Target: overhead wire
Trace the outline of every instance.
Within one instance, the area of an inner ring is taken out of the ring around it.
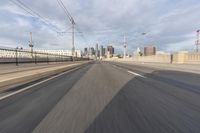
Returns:
[[[71,15],[63,3],[62,0],[57,0],[57,1],[59,5],[64,11],[64,12],[68,18],[69,18],[70,22],[75,24],[73,17]]]
[[[13,1],[15,0],[10,0],[11,2],[19,7],[31,15],[31,16],[39,18],[40,20],[48,26],[52,28],[50,29],[56,32],[58,31],[56,30],[61,30],[56,27],[58,26],[56,26],[50,22],[44,17],[37,12],[32,9],[19,0]]]
[[[32,16],[36,16],[34,14],[29,11],[20,4],[17,2],[13,0],[10,0],[10,2],[11,2],[19,7],[31,15]]]
[[[75,33],[80,33],[81,36],[86,43],[87,41],[83,33],[75,22],[72,16],[62,1],[63,0],[57,0],[57,1],[59,5],[64,11],[64,12],[72,24],[76,25],[75,28],[75,29],[77,32]]]

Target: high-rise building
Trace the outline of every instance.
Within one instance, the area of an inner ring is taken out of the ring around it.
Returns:
[[[103,56],[105,56],[106,52],[106,48],[103,48]]]
[[[107,51],[109,51],[110,56],[113,56],[114,52],[114,50],[113,46],[107,46]]]
[[[144,56],[149,56],[157,54],[156,53],[156,47],[154,46],[145,46],[144,49]]]
[[[96,48],[95,53],[97,59],[99,56],[99,52],[98,43],[96,44]]]
[[[88,55],[88,48],[84,48],[84,54],[85,56]]]
[[[100,57],[101,59],[104,55],[103,54],[103,46],[101,44],[100,49]]]
[[[95,55],[95,51],[93,47],[90,47],[89,50],[89,54],[91,55]]]

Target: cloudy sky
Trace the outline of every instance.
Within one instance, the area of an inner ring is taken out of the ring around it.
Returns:
[[[95,46],[96,42],[102,45],[112,44],[116,49],[116,51],[121,52],[123,47],[123,35],[126,34],[129,52],[133,51],[134,49],[138,47],[142,48],[143,46],[152,44],[157,46],[159,50],[173,51],[178,50],[192,50],[195,48],[194,43],[196,34],[196,30],[200,28],[200,0],[62,0],[66,7],[74,18],[76,25],[75,47],[78,49],[82,49],[85,47]],[[28,46],[29,32],[33,32],[34,47],[44,49],[71,49],[71,26],[69,21],[63,10],[58,4],[57,0],[0,0],[0,47],[14,47],[18,46],[26,48]],[[147,33],[146,35],[142,35],[141,33]],[[60,32],[66,32],[61,34]]]

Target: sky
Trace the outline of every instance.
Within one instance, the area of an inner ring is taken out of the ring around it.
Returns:
[[[83,50],[84,47],[95,47],[96,42],[97,43],[104,46],[113,45],[117,53],[121,53],[123,50],[123,41],[124,35],[126,36],[127,46],[129,53],[133,52],[138,47],[142,48],[147,45],[155,45],[158,50],[166,51],[187,50],[194,50],[195,46],[196,30],[200,28],[200,0],[62,0],[67,9],[75,21],[75,48]],[[72,49],[71,38],[71,24],[63,9],[59,5],[57,0],[0,0],[0,47],[8,47],[12,48],[19,47],[28,48],[29,32],[33,33],[34,48],[41,49]],[[26,8],[26,12],[19,3],[20,2],[33,11]],[[144,35],[141,33],[147,33]]]

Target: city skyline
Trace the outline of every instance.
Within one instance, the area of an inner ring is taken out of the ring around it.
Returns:
[[[0,127],[0,133],[200,133],[200,82],[200,0],[78,0],[0,0],[0,7]]]
[[[145,45],[154,44],[162,50],[186,50],[184,49],[193,50],[195,47],[194,42],[195,44],[196,31],[200,25],[198,22],[200,21],[198,9],[200,2],[196,0],[184,0],[180,1],[160,0],[153,1],[147,0],[141,2],[137,0],[119,1],[113,0],[109,1],[96,1],[98,0],[83,2],[76,0],[75,1],[63,0],[70,12],[73,16],[78,26],[82,32],[82,34],[76,31],[75,42],[75,48],[83,50],[84,47],[90,47],[97,43],[101,45],[112,43],[116,49],[117,52],[123,52],[123,34],[125,33],[127,37],[127,45],[129,52],[131,52],[138,47],[144,47]],[[29,32],[33,32],[33,40],[36,48],[63,49],[71,49],[71,33],[59,34],[53,30],[57,29],[59,32],[70,31],[70,22],[68,22],[62,10],[56,1],[52,0],[51,2],[45,0],[43,1],[37,1],[31,4],[29,0],[20,0],[22,2],[33,10],[36,11],[46,19],[51,22],[49,25],[45,24],[41,19],[36,16],[32,16],[11,2],[9,1],[0,1],[0,23],[1,35],[0,40],[1,46],[12,47],[20,46],[24,47],[28,46]],[[144,37],[139,35],[144,32],[148,33]],[[81,37],[83,33],[85,39]]]

